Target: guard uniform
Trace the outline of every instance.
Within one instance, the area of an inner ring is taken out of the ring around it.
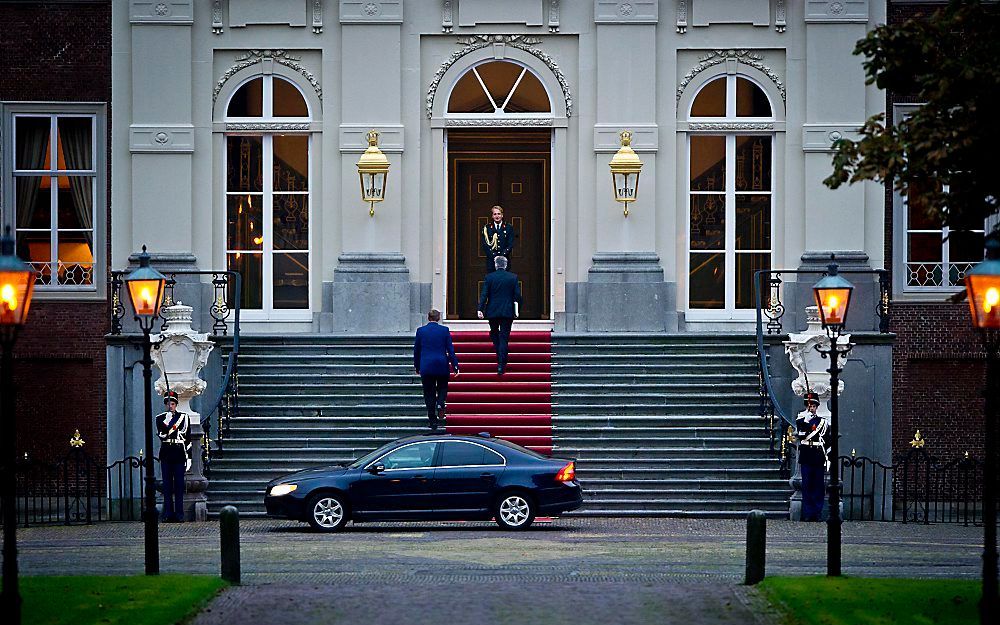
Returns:
[[[483,227],[480,234],[481,238],[481,247],[487,260],[486,274],[492,273],[495,269],[494,259],[498,256],[504,256],[508,258],[508,270],[510,270],[511,253],[515,242],[516,234],[512,225],[502,222],[498,224],[491,219],[488,224]]]
[[[807,407],[811,404],[819,405],[819,396],[814,392],[806,392],[805,399],[807,410],[801,413],[796,420],[796,426],[798,442],[798,454],[802,480],[802,521],[820,521],[822,516],[825,475],[829,467],[829,448],[826,441],[826,436],[829,424],[826,419],[810,412]]]
[[[188,466],[191,443],[188,441],[189,419],[187,413],[169,410],[156,416],[155,420],[158,435],[161,441],[159,456],[163,488],[163,506],[162,521],[167,522],[184,522],[185,473]],[[164,396],[164,403],[178,401],[177,393],[169,390]]]

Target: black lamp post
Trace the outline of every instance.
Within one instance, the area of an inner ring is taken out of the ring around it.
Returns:
[[[844,330],[846,318],[854,286],[846,279],[838,275],[838,265],[834,262],[830,263],[827,275],[818,281],[813,288],[815,300],[819,309],[822,325],[831,341],[829,349],[816,348],[822,356],[830,358],[830,370],[831,398],[830,402],[831,416],[830,430],[831,440],[831,467],[828,486],[829,507],[827,549],[827,576],[841,576],[841,537],[838,424],[839,420],[839,375],[842,371],[838,364],[839,357],[848,353],[851,348],[851,344],[839,345],[839,339]]]
[[[0,429],[2,440],[2,461],[6,466],[2,479],[3,534],[2,607],[14,625],[21,625],[21,599],[19,594],[16,534],[17,513],[16,508],[16,407],[14,397],[12,362],[13,345],[21,328],[26,321],[35,282],[36,272],[14,254],[14,243],[8,227],[0,243],[0,345],[2,352],[0,363],[0,412],[3,420]]]
[[[986,240],[986,259],[966,274],[965,283],[973,323],[980,331],[986,352],[986,372],[984,428],[983,503],[984,542],[982,580],[982,595],[980,603],[980,620],[982,624],[996,623],[1000,613],[1000,600],[998,596],[997,507],[996,494],[997,471],[996,444],[997,422],[1000,417],[1000,236],[993,234]]]
[[[150,266],[150,257],[143,245],[142,252],[138,257],[139,267],[124,278],[136,318],[144,334],[143,347],[144,409],[145,461],[145,512],[144,516],[145,552],[145,574],[154,575],[159,573],[158,530],[155,502],[155,469],[153,459],[152,424],[153,420],[151,386],[152,382],[151,331],[155,320],[157,319],[164,292],[165,276]]]

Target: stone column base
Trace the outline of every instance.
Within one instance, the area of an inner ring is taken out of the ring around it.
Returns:
[[[411,287],[404,257],[401,253],[378,253],[357,252],[341,254],[330,291],[331,300],[329,322],[331,327],[322,329],[335,333],[364,334],[407,333],[411,330]]]
[[[602,252],[594,255],[593,264],[589,270],[584,300],[586,307],[586,330],[590,332],[677,332],[676,296],[675,285],[664,282],[663,271],[657,255],[652,252]]]

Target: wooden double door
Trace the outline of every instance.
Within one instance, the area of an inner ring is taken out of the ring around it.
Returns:
[[[449,150],[450,179],[448,302],[447,316],[451,319],[475,319],[480,290],[486,275],[487,258],[482,249],[483,228],[491,222],[491,208],[497,204],[504,209],[504,221],[512,225],[517,235],[510,259],[509,270],[518,275],[523,299],[519,319],[549,319],[549,204],[548,195],[549,151],[516,153],[511,151],[479,152]]]

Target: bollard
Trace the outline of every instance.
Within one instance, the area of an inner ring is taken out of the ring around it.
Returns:
[[[765,578],[766,547],[766,518],[763,512],[758,510],[753,510],[748,514],[747,523],[746,557],[745,584],[750,585],[757,584]]]
[[[239,515],[238,510],[233,506],[224,506],[220,512],[221,573],[222,579],[234,585],[240,585],[240,554]]]

